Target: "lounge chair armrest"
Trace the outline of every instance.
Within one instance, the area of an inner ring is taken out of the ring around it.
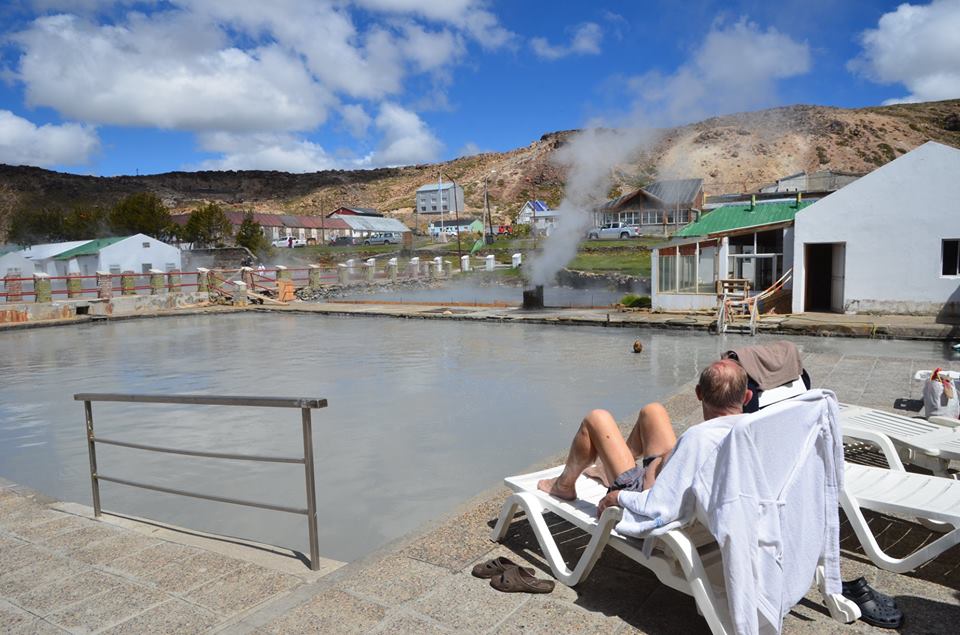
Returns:
[[[943,416],[934,415],[929,417],[928,420],[929,422],[934,423],[948,427],[960,427],[960,419]]]
[[[887,435],[874,430],[866,429],[844,423],[842,426],[842,432],[843,436],[869,442],[877,446],[883,454],[890,468],[897,471],[906,471],[893,443]]]

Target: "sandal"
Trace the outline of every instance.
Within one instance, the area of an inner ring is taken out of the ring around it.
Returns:
[[[472,569],[472,575],[477,578],[488,579],[503,574],[507,569],[520,567],[516,563],[505,557],[498,557],[479,564]],[[531,576],[534,576],[534,571],[531,567],[522,569]]]
[[[903,613],[895,604],[892,598],[875,590],[867,584],[865,580],[861,578],[850,583],[844,583],[842,592],[844,596],[857,604],[861,612],[861,620],[870,625],[880,628],[896,629],[903,624]]]
[[[528,573],[524,569],[515,566],[507,569],[501,574],[490,579],[490,585],[494,588],[502,592],[551,593],[555,586],[555,582],[551,580],[541,580]]]

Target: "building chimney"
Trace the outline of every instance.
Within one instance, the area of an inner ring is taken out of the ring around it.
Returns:
[[[749,210],[753,211],[756,205],[756,195],[752,193],[751,197]]]
[[[796,194],[796,202],[795,206],[799,209],[800,204],[802,200],[802,194],[803,193],[798,190]]]

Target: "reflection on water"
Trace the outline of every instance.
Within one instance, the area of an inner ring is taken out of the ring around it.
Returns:
[[[361,289],[336,297],[337,299],[368,300],[399,302],[426,302],[445,303],[506,304],[510,306],[519,306],[522,302],[522,288],[502,285],[490,285],[486,286],[461,284],[422,289],[402,288],[368,292]],[[621,300],[626,292],[597,287],[583,289],[561,286],[553,286],[544,288],[544,304],[548,307],[564,307],[613,306]]]
[[[306,396],[329,398],[329,407],[313,413],[321,553],[349,561],[441,515],[509,475],[565,450],[582,414],[592,407],[605,407],[624,420],[648,401],[666,398],[724,350],[748,339],[643,331],[644,354],[632,353],[636,330],[285,315],[185,316],[0,333],[0,475],[66,501],[91,502],[82,406],[71,399],[75,392],[131,392]],[[117,404],[94,404],[97,434],[164,446],[294,456],[302,451],[298,410]],[[183,457],[99,445],[97,460],[102,474],[185,489],[302,507],[304,487],[302,467]],[[301,517],[196,500],[103,483],[104,508],[204,530],[306,549],[305,520]],[[806,350],[937,357],[939,344],[798,339]]]

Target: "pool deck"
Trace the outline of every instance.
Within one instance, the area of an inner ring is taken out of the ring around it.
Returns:
[[[546,308],[542,310],[523,310],[517,307],[488,306],[464,304],[392,303],[336,301],[316,303],[296,301],[286,305],[252,305],[245,307],[216,305],[175,309],[153,310],[114,316],[79,316],[74,318],[14,323],[0,323],[0,331],[97,322],[186,315],[235,313],[243,311],[348,316],[375,316],[411,319],[438,319],[503,323],[521,323],[709,331],[715,320],[713,313],[666,313],[614,308]],[[805,313],[763,316],[757,331],[770,334],[828,336],[892,339],[960,340],[960,320],[940,321],[934,316],[894,315],[851,315],[828,313]]]
[[[468,573],[474,564],[502,554],[535,567],[539,578],[550,574],[527,522],[515,520],[502,544],[492,543],[488,534],[508,491],[500,486],[476,497],[448,516],[349,565],[324,561],[321,572],[313,573],[287,551],[260,545],[248,546],[109,515],[95,521],[85,506],[54,501],[9,482],[0,480],[0,632],[5,633],[410,633],[708,633],[691,598],[661,585],[652,574],[613,550],[606,550],[589,578],[573,589],[561,584],[549,595],[502,594]],[[895,597],[907,616],[903,633],[944,633],[960,622],[960,545],[911,574],[897,575],[875,568],[864,555],[849,527],[844,524],[841,543],[843,579],[864,575],[876,587]],[[910,379],[917,369],[937,366],[937,360],[808,354],[804,362],[816,384],[831,387],[844,402],[891,410],[918,405],[920,383]],[[829,620],[813,589],[786,617],[784,633],[881,633],[861,622],[845,626]],[[896,554],[912,550],[937,536],[913,522],[872,514],[868,517],[882,545]],[[679,433],[701,419],[690,385],[665,402]],[[574,558],[585,542],[581,533],[559,521],[555,529],[567,532],[560,549]],[[528,470],[558,464],[563,457],[553,457]]]

